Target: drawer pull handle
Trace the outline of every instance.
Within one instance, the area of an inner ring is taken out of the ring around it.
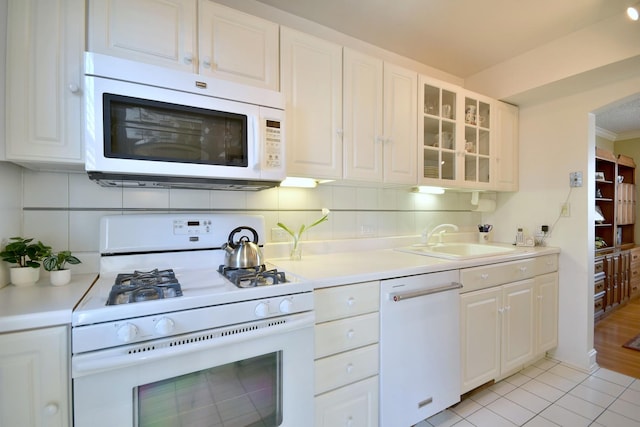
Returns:
[[[347,374],[351,374],[352,373],[354,369],[353,364],[349,363],[346,368],[346,370]]]
[[[433,402],[433,398],[431,397],[428,398],[418,403],[418,408],[421,408],[427,405],[432,403]]]
[[[520,272],[525,273],[527,271],[527,267],[525,266],[523,266],[519,268]]]
[[[351,307],[355,305],[355,299],[353,297],[350,297],[349,299],[348,297],[347,304],[350,308]]]
[[[481,279],[486,280],[489,278],[489,274],[487,273],[483,273],[480,275]]]
[[[349,416],[347,420],[347,427],[352,427],[353,425],[353,417]]]
[[[347,337],[348,339],[352,339],[354,337],[355,333],[356,332],[352,329],[349,329],[347,333]]]

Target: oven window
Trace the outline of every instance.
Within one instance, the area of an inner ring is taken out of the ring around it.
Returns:
[[[123,96],[105,93],[103,97],[104,109],[104,132],[105,156],[113,158],[136,159],[244,167],[248,167],[247,142],[247,116],[243,115]]]
[[[282,423],[282,377],[281,361],[282,351],[239,361],[134,388],[138,402],[138,427],[165,427],[169,426],[198,427],[204,426],[215,427],[276,427]]]

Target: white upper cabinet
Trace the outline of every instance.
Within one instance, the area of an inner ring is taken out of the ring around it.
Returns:
[[[6,159],[35,168],[54,166],[62,163],[80,169],[83,164],[82,135],[82,57],[84,49],[84,0],[9,0],[8,5],[6,79]]]
[[[88,0],[88,50],[94,52],[181,70],[194,73],[198,71],[197,51],[196,0]]]
[[[199,73],[206,75],[211,75],[215,77],[266,88],[278,91],[278,81],[279,25],[217,4],[209,0],[200,0],[198,14],[199,24]]]
[[[371,182],[415,185],[417,179],[415,153],[417,138],[416,109],[417,99],[417,73],[405,69],[364,54],[344,48],[344,83],[343,102],[344,114],[343,118],[344,134],[344,178],[348,180],[358,180]]]
[[[285,96],[287,119],[286,124],[287,176],[308,177],[322,179],[342,179],[342,46],[287,28],[281,27],[281,90]]]
[[[89,0],[88,49],[95,52],[166,67],[215,77],[274,90],[278,90],[278,25],[273,23],[206,0]]]
[[[499,191],[517,191],[519,184],[519,152],[518,148],[519,144],[519,132],[518,119],[519,111],[517,107],[502,102],[496,101],[493,109],[494,113],[495,123],[493,127],[496,144],[495,145],[496,156],[495,159],[495,166],[496,176],[495,189]]]

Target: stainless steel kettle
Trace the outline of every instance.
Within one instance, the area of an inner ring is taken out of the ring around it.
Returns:
[[[249,268],[258,267],[263,264],[263,257],[258,242],[258,236],[257,231],[250,227],[242,226],[234,229],[229,235],[228,242],[223,244],[221,248],[225,250],[225,266],[231,268]],[[247,236],[241,236],[236,243],[233,240],[235,235],[243,230],[247,230],[251,232],[253,236],[252,243]]]

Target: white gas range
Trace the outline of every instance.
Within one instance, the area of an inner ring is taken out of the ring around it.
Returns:
[[[261,216],[201,214],[146,214],[103,217],[101,222],[100,241],[101,260],[99,277],[73,312],[72,327],[72,373],[74,388],[74,420],[76,426],[91,425],[141,426],[159,422],[168,425],[198,425],[204,418],[213,425],[233,422],[239,425],[303,426],[313,409],[313,284],[285,272],[274,274],[269,264],[249,268],[249,273],[260,275],[256,283],[244,278],[238,286],[222,274],[226,256],[222,246],[230,237],[229,233],[240,225],[256,230],[258,236],[264,236],[264,220]],[[237,395],[229,396],[219,392],[237,384]],[[199,405],[184,403],[185,393],[197,401]],[[172,409],[166,410],[166,402],[182,402],[170,405]],[[165,409],[156,412],[157,405]],[[180,387],[190,384],[186,391]]]

